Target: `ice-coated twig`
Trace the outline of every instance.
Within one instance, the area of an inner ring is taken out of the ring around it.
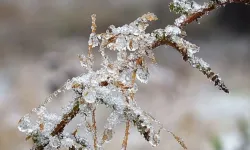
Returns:
[[[111,140],[113,136],[115,126],[122,123],[126,124],[125,135],[123,141],[122,148],[127,149],[129,130],[130,125],[134,125],[142,136],[153,146],[157,146],[160,141],[160,132],[164,127],[150,115],[141,109],[137,104],[134,96],[138,90],[136,79],[144,84],[148,82],[150,75],[145,57],[152,59],[153,64],[156,61],[153,50],[160,46],[165,45],[171,46],[179,52],[182,56],[184,61],[188,62],[191,66],[199,70],[218,87],[225,92],[229,93],[228,89],[224,84],[220,77],[212,71],[209,65],[200,58],[194,56],[200,49],[198,46],[184,39],[187,35],[183,28],[187,25],[213,10],[229,3],[242,3],[249,4],[250,0],[212,0],[201,5],[193,1],[185,0],[174,0],[170,5],[170,10],[182,15],[176,19],[174,24],[166,26],[164,29],[157,29],[150,33],[145,32],[150,22],[159,19],[152,13],[145,14],[129,24],[118,27],[111,25],[105,33],[96,34],[96,15],[91,16],[92,20],[91,31],[92,29],[88,43],[88,55],[79,55],[81,66],[85,68],[87,72],[82,74],[67,81],[62,87],[47,98],[44,103],[38,107],[33,109],[31,113],[25,115],[19,122],[18,129],[26,134],[28,139],[32,139],[34,144],[32,149],[37,150],[67,148],[72,150],[77,149],[100,150],[103,145]],[[48,103],[61,92],[67,90],[72,90],[75,94],[75,99],[69,102],[67,106],[63,108],[62,116],[47,111],[46,104]],[[104,128],[103,134],[99,136],[96,125],[95,110],[97,105],[106,105],[112,112],[107,119],[107,123]],[[77,128],[77,129],[70,133],[65,132],[65,128],[77,114],[84,118]],[[93,70],[94,59],[93,51],[98,45],[102,58],[101,68],[97,70]],[[109,57],[104,51],[107,49],[117,52],[117,59],[113,61]],[[168,131],[180,144],[186,150],[187,148],[182,139],[177,136],[172,132]],[[78,134],[78,128],[84,127],[84,135]],[[37,120],[31,120],[33,114],[37,115]],[[86,119],[92,119],[92,124]]]
[[[57,124],[51,134],[53,136],[60,134],[63,132],[65,126],[78,114],[79,110],[80,101],[78,100],[81,98],[77,98],[74,103],[73,106],[72,110],[71,110],[67,113],[64,114],[60,122],[60,123]]]
[[[176,25],[181,28],[200,18],[204,15],[216,9],[226,5],[230,3],[239,3],[250,4],[250,0],[211,0],[207,3],[205,3],[202,5],[200,5],[193,1],[187,0],[172,0],[174,1],[170,3],[170,10],[179,14],[183,14],[178,18],[176,19],[175,24]]]
[[[95,113],[96,109],[95,107],[92,111],[92,123],[93,137],[94,145],[94,149],[97,150],[97,139],[98,141],[97,136],[97,130],[96,121],[96,117]]]
[[[178,143],[182,146],[184,150],[187,150],[188,149],[183,140],[184,139],[182,139],[176,135],[172,132],[170,131],[166,131],[168,132],[175,138]]]
[[[220,90],[222,90],[227,93],[229,93],[229,91],[227,87],[226,87],[224,83],[219,76],[219,75],[214,73],[211,69],[208,63],[207,63],[202,59],[195,56],[193,50],[191,49],[198,49],[198,47],[184,40],[179,37],[174,37],[174,40],[170,40],[167,44],[173,47],[181,53],[183,57],[183,60],[188,62],[192,67],[196,68],[205,75],[206,75],[208,79],[209,79],[213,82],[215,86],[218,86]]]
[[[128,121],[124,124],[126,124],[125,129],[125,133],[122,145],[122,150],[127,150],[128,140],[129,136],[130,122]]]

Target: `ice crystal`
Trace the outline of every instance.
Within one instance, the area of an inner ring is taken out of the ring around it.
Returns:
[[[102,140],[102,144],[105,143],[107,143],[111,141],[115,132],[114,129],[114,128],[124,120],[122,114],[122,112],[120,111],[113,111],[107,119],[107,122],[104,128],[105,128],[103,133]]]
[[[50,142],[49,143],[52,148],[58,148],[60,145],[61,144],[59,138],[55,136],[54,137],[50,137],[49,140]]]
[[[143,83],[147,83],[149,78],[149,73],[148,68],[144,67],[139,67],[136,72],[136,75],[137,79]]]
[[[82,96],[87,103],[94,103],[96,99],[96,92],[92,89],[93,90],[89,89],[88,90],[84,90],[86,91],[82,94],[84,95]]]
[[[183,23],[187,17],[186,15],[181,15],[180,17],[175,20],[175,24],[176,26],[180,26],[182,22]]]
[[[172,35],[170,36],[176,35],[180,35],[182,33],[181,29],[176,26],[170,25],[166,27],[165,30],[166,36]]]
[[[139,47],[139,43],[138,45],[137,39],[132,39],[128,42],[127,46],[127,49],[131,51],[134,51],[138,49]]]
[[[67,147],[72,147],[74,144],[74,140],[71,138],[66,137],[62,139],[61,142],[62,147],[69,148]]]
[[[120,51],[125,50],[126,50],[127,42],[124,36],[118,36],[118,38],[116,40],[116,46],[115,44],[116,50]]]
[[[99,41],[97,35],[95,33],[91,33],[90,36],[88,43],[90,45],[92,45],[92,47],[95,47],[99,45]]]
[[[22,132],[26,133],[27,134],[32,133],[34,129],[33,130],[33,125],[30,120],[30,116],[29,115],[25,115],[25,116],[21,118],[19,122],[18,129]]]
[[[198,4],[194,1],[184,0],[173,0],[173,1],[170,5],[170,10],[176,12],[176,13],[185,14],[189,14],[202,10],[202,6]]]

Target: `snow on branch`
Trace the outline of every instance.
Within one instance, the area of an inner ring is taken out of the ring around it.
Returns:
[[[105,33],[97,34],[97,27],[95,21],[97,15],[92,15],[91,33],[89,39],[88,56],[79,55],[81,66],[86,69],[86,73],[68,80],[63,87],[56,91],[45,100],[45,102],[20,119],[18,129],[27,135],[27,140],[31,138],[34,144],[32,150],[40,150],[47,149],[52,150],[61,148],[76,149],[102,149],[103,145],[111,140],[115,132],[114,129],[119,124],[126,123],[126,129],[124,139],[122,145],[122,149],[126,149],[129,135],[129,130],[130,124],[135,126],[144,139],[149,142],[152,146],[157,146],[160,142],[160,132],[164,129],[162,125],[150,115],[141,109],[137,104],[134,96],[138,90],[136,80],[146,84],[150,76],[145,58],[150,58],[152,63],[156,62],[153,51],[158,47],[162,45],[167,45],[172,47],[178,51],[182,56],[184,61],[188,62],[192,66],[201,72],[217,86],[221,90],[229,94],[229,91],[221,79],[218,74],[214,73],[209,64],[194,55],[201,49],[198,46],[184,39],[187,36],[184,27],[194,21],[213,10],[229,3],[242,3],[249,4],[250,0],[213,0],[207,3],[201,5],[193,1],[185,0],[174,0],[170,5],[170,10],[182,15],[176,19],[174,24],[166,26],[164,29],[157,29],[150,33],[145,31],[148,26],[150,21],[154,21],[158,19],[153,13],[149,13],[145,14],[129,24],[126,24],[120,27],[110,26]],[[47,111],[46,106],[55,97],[62,92],[67,90],[72,90],[75,94],[75,98],[68,103],[62,110],[62,115],[51,113]],[[97,131],[95,116],[96,105],[104,105],[113,111],[108,118],[103,132]],[[93,70],[94,59],[93,50],[94,47],[98,47],[102,57],[101,69],[97,70]],[[65,128],[75,116],[79,116],[84,119],[78,124],[76,129],[69,133],[65,131]],[[106,53],[107,49],[117,52],[117,59],[112,61]],[[170,131],[168,131],[180,144],[185,150],[187,148],[182,139]],[[39,117],[36,121],[32,121],[31,116],[35,114]],[[85,134],[80,134],[79,130],[83,130]],[[88,119],[92,120],[91,123]]]

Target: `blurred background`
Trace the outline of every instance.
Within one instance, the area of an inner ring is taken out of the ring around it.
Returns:
[[[172,23],[177,16],[169,11],[168,6],[170,0],[0,0],[0,132],[0,150],[26,150],[30,148],[32,143],[25,140],[25,135],[18,131],[17,126],[19,119],[33,108],[42,103],[47,96],[62,85],[68,79],[85,72],[78,61],[77,54],[87,54],[87,42],[90,31],[91,21],[90,17],[93,13],[97,14],[97,32],[104,32],[109,25],[119,26],[131,22],[140,16],[148,12],[153,12],[158,16],[159,20],[151,24],[148,31],[159,28],[163,28],[167,25]],[[179,53],[169,47],[161,47],[155,50],[158,65],[150,65],[151,78],[148,84],[139,84],[139,91],[136,98],[141,107],[163,123],[165,127],[183,139],[190,150],[250,150],[250,44],[250,6],[238,4],[232,4],[213,12],[199,20],[201,24],[193,23],[187,27],[188,40],[201,47],[201,51],[197,54],[210,64],[214,71],[219,73],[230,90],[230,94],[226,94],[215,87],[199,72],[183,61]],[[169,133],[161,133],[161,144],[153,149],[133,127],[130,134],[128,150],[152,150],[182,150],[180,146]],[[120,149],[124,132],[124,124],[117,128],[115,137],[111,143],[106,145],[104,149],[113,150]],[[103,108],[97,112],[98,124],[100,129],[106,121],[107,113]],[[73,97],[61,95],[52,106],[58,108],[59,104]],[[101,62],[97,58],[96,65]]]

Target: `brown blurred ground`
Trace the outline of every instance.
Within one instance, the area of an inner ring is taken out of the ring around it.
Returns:
[[[25,150],[30,148],[30,143],[25,141],[25,136],[17,130],[17,123],[20,118],[43,101],[48,94],[60,87],[67,79],[84,72],[77,59],[77,54],[86,53],[87,47],[87,39],[90,32],[90,14],[97,13],[97,32],[103,32],[111,24],[118,26],[132,21],[143,14],[149,12],[154,12],[159,18],[158,22],[152,23],[150,30],[166,26],[172,23],[176,15],[169,12],[168,7],[169,1],[163,0],[152,1],[148,0],[69,0],[0,0],[0,7],[0,117],[1,121],[0,128],[0,150]],[[147,85],[140,85],[140,91],[136,97],[142,108],[149,112],[164,124],[167,128],[183,138],[190,150],[249,150],[249,142],[242,132],[250,132],[250,66],[250,39],[248,27],[238,26],[242,31],[238,31],[237,26],[229,26],[233,23],[238,22],[242,24],[248,23],[244,16],[236,21],[231,18],[231,22],[223,17],[227,8],[215,12],[201,20],[201,25],[194,23],[188,27],[188,39],[201,47],[201,51],[198,55],[208,62],[218,72],[231,90],[231,94],[225,94],[214,87],[204,76],[184,62],[174,49],[162,47],[155,50],[158,66],[150,66],[151,79]],[[132,150],[139,149],[152,149],[133,128],[130,136],[128,148]],[[182,149],[169,134],[163,133],[161,145],[154,149],[175,150]],[[121,145],[124,127],[120,126],[117,130],[115,139],[105,147],[111,150],[121,149]],[[51,106],[54,107],[70,99],[70,96],[62,96]],[[105,116],[98,115],[100,129],[105,121]],[[216,138],[222,145],[222,149],[216,149]],[[246,131],[238,126],[243,123],[248,123]],[[239,13],[242,8],[233,12]],[[96,63],[101,62],[97,59]]]

